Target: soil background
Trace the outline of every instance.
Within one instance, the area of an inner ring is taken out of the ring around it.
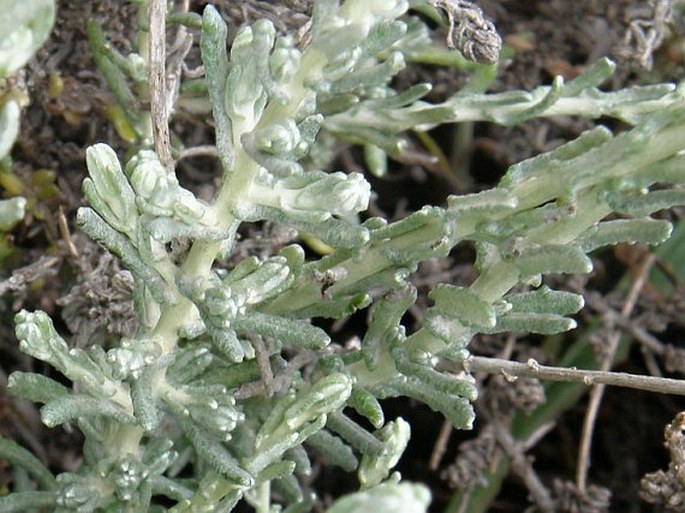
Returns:
[[[128,54],[137,29],[137,13],[134,1],[58,1],[57,23],[49,42],[16,78],[31,98],[12,154],[14,171],[30,204],[26,219],[6,238],[13,251],[0,263],[6,293],[0,306],[0,432],[29,448],[55,472],[77,469],[82,438],[76,429],[43,427],[34,406],[3,394],[7,377],[13,370],[53,372],[18,352],[12,326],[13,313],[23,308],[47,311],[74,344],[88,344],[94,336],[106,344],[110,337],[134,331],[128,284],[117,282],[119,264],[79,233],[73,222],[77,208],[84,203],[80,185],[85,175],[85,148],[104,140],[125,156],[130,147],[115,128],[108,113],[115,102],[93,60],[85,29],[90,19],[101,24],[111,44]],[[620,64],[617,72],[605,89],[683,79],[685,38],[681,10],[668,29],[653,18],[655,2],[636,0],[481,0],[480,5],[493,20],[506,45],[505,57],[491,91],[526,89],[549,83],[556,74],[571,80],[601,56],[610,56]],[[581,427],[587,404],[585,395],[556,421],[551,431],[525,453],[542,483],[556,496],[558,511],[639,513],[663,511],[637,498],[641,476],[668,466],[668,454],[663,446],[663,428],[685,405],[682,398],[610,388],[602,401],[593,442],[590,484],[611,491],[611,506],[588,502],[572,494],[562,500],[562,484],[574,481]],[[429,160],[420,140],[410,140],[417,158],[394,163],[387,177],[371,179],[378,195],[371,210],[396,219],[426,204],[443,205],[448,194],[474,192],[495,185],[510,164],[555,147],[594,125],[593,121],[570,118],[532,120],[514,128],[475,123],[466,144],[459,145],[459,127],[441,127],[430,134],[460,172],[448,176]],[[435,469],[429,464],[444,420],[427,407],[405,400],[384,401],[388,419],[400,415],[412,424],[412,441],[399,466],[404,479],[428,483],[434,496],[431,512],[445,512],[463,467],[465,444],[486,432],[498,407],[511,408],[495,379],[483,377],[475,431],[452,433],[444,446],[444,455]],[[558,278],[556,285],[590,294],[596,299],[578,317],[580,330],[555,341],[560,347],[571,345],[588,327],[602,321],[603,307],[619,312],[627,290],[616,285],[638,269],[648,249],[636,247],[602,252],[595,256],[595,272],[589,277]],[[653,289],[639,298],[634,317],[644,328],[678,350],[683,349],[684,302],[682,284],[673,273],[674,293],[668,297]],[[280,31],[300,27],[307,20],[310,4],[307,0],[224,2],[212,2],[230,22],[232,35],[241,24],[268,16]],[[426,262],[414,280],[424,294],[440,279],[462,284],[473,280],[473,248],[461,245],[446,262]],[[466,84],[469,75],[460,70],[411,65],[396,79],[399,89],[423,80],[435,84],[430,101],[440,101]],[[513,359],[533,355],[541,361],[553,359],[547,341],[537,337],[481,337],[471,344],[474,354],[496,355],[507,349]],[[182,184],[210,198],[221,172],[209,157],[186,158],[176,169]],[[239,254],[267,254],[293,237],[272,226],[246,226]],[[176,112],[170,128],[187,146],[213,144],[213,132],[202,115]],[[529,491],[519,476],[511,474],[488,512],[523,512],[530,508]],[[318,464],[311,484],[326,501],[356,487],[355,477]],[[659,46],[644,48],[629,37],[631,21],[650,18],[664,39]],[[648,374],[650,361],[638,344],[631,344],[616,370]],[[364,169],[360,149],[341,145],[335,165],[348,170]],[[346,323],[329,326],[340,342],[361,333],[366,318],[359,314]],[[419,325],[425,296],[407,319],[408,330]],[[12,474],[0,461],[0,487],[11,487]],[[206,2],[191,0],[190,9],[200,13]],[[444,28],[435,26],[436,42],[444,39]],[[604,335],[600,329],[595,335],[600,353]],[[676,221],[683,212],[676,211],[662,214]],[[602,119],[612,129],[621,130],[619,123]],[[190,64],[199,64],[197,53],[190,52]],[[59,94],[54,91],[56,76],[61,82]]]

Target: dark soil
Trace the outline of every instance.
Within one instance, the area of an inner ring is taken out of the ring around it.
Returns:
[[[128,148],[105,114],[115,101],[93,61],[86,34],[88,20],[99,21],[111,43],[126,54],[137,29],[135,2],[60,0],[56,27],[48,43],[21,75],[32,103],[24,113],[21,134],[12,154],[15,170],[31,203],[28,218],[9,236],[14,249],[0,270],[6,276],[21,268],[0,307],[0,387],[13,370],[53,372],[19,352],[13,332],[12,314],[22,308],[47,310],[64,334],[83,331],[107,344],[108,333],[121,334],[130,330],[131,312],[124,306],[111,315],[109,301],[124,303],[125,287],[117,283],[118,264],[74,228],[75,211],[83,202],[80,185],[85,175],[85,148],[105,140],[124,156]],[[570,80],[602,55],[615,58],[621,66],[607,89],[648,82],[683,79],[683,31],[677,25],[664,33],[666,38],[660,48],[642,48],[626,36],[630,22],[649,15],[648,2],[641,0],[481,0],[480,5],[491,16],[510,50],[492,90],[528,89],[550,82],[557,73]],[[587,120],[560,118],[530,121],[512,129],[477,123],[472,140],[450,153],[456,128],[444,127],[431,134],[446,151],[449,161],[468,164],[462,177],[447,177],[437,169],[415,163],[396,163],[387,178],[371,178],[378,196],[373,209],[393,219],[427,204],[443,204],[447,194],[472,192],[494,185],[510,164],[560,145],[594,124]],[[668,455],[663,446],[663,428],[685,405],[681,399],[612,388],[606,392],[596,424],[589,483],[612,491],[611,509],[593,509],[555,495],[559,512],[607,511],[630,513],[663,511],[638,499],[640,477],[668,465]],[[508,424],[518,403],[496,386],[496,380],[484,378],[475,432],[452,432],[437,469],[429,467],[443,419],[423,405],[404,400],[385,401],[388,419],[401,415],[412,424],[412,441],[399,466],[404,478],[430,485],[434,499],[431,511],[445,512],[457,485],[449,470],[465,456],[458,446],[486,432],[490,424]],[[75,428],[45,429],[34,406],[0,392],[0,433],[29,448],[56,473],[78,469],[82,438]],[[554,494],[555,483],[574,481],[587,396],[583,396],[555,422],[553,429],[526,453],[543,485]],[[558,286],[595,294],[602,306],[619,312],[627,290],[619,280],[636,272],[645,255],[640,248],[624,248],[596,255],[596,272],[587,279],[560,280]],[[472,352],[491,356],[507,351],[517,360],[533,354],[541,361],[553,361],[589,327],[601,321],[605,311],[590,304],[579,318],[581,329],[563,339],[481,337],[473,342]],[[671,297],[658,290],[646,290],[633,314],[635,322],[679,351],[683,346],[683,285],[678,281]],[[235,27],[264,15],[272,19],[280,31],[305,23],[310,2],[303,0],[272,2],[223,0],[214,2]],[[424,294],[434,282],[469,283],[473,278],[473,248],[459,247],[445,263],[429,262],[422,266],[415,281]],[[431,100],[438,101],[457,90],[467,79],[460,71],[412,66],[397,79],[400,84],[426,80],[436,84]],[[180,181],[209,197],[219,172],[213,159],[193,157],[179,166]],[[511,474],[487,512],[523,512],[530,506],[529,492],[518,475]],[[203,116],[179,111],[171,128],[190,145],[214,143]],[[312,485],[325,499],[355,488],[355,477],[321,466]],[[292,237],[269,227],[251,226],[242,252],[267,252]],[[648,374],[650,357],[626,336],[627,351],[616,370]],[[356,148],[341,148],[337,164],[343,168],[364,167]],[[335,325],[340,342],[363,327],[362,315],[344,326]],[[410,330],[419,325],[424,296],[406,320]],[[11,472],[0,461],[0,490],[11,485]],[[56,75],[64,82],[64,90],[55,98],[49,86]],[[199,12],[207,2],[192,0],[191,9]],[[73,238],[70,244],[60,221],[64,219]],[[607,330],[594,336],[600,349]],[[95,276],[101,294],[90,293]],[[426,154],[419,141],[413,141],[417,151]],[[437,27],[436,39],[445,36]]]

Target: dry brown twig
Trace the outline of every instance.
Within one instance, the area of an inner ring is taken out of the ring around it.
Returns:
[[[605,388],[604,383],[595,386],[591,392],[589,402],[584,420],[580,445],[576,477],[576,482],[579,490],[584,493],[586,491],[587,475],[590,465],[590,453],[594,427]],[[621,317],[627,319],[635,307],[639,295],[648,279],[650,270],[656,262],[656,255],[650,252],[639,269],[638,274],[631,288],[621,311]],[[608,371],[613,365],[614,358],[621,338],[621,330],[614,330],[608,340],[606,356],[601,366],[601,371]]]
[[[486,18],[480,7],[473,2],[465,0],[429,0],[432,5],[444,11],[448,17],[449,27],[447,42],[448,47],[458,49],[467,60],[486,64],[497,64],[502,45],[502,41],[492,21]]]
[[[169,117],[178,96],[185,57],[191,49],[193,40],[192,35],[180,24],[177,30],[175,41],[170,50],[169,63],[167,63],[166,26],[167,1],[163,0],[150,0],[149,7],[149,55],[148,53],[150,106],[154,147],[163,166],[169,171],[173,170],[174,165],[169,130]],[[180,8],[182,12],[187,12],[189,8],[189,0],[182,0]]]

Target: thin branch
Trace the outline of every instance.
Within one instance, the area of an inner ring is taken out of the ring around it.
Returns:
[[[540,365],[536,360],[530,359],[525,363],[487,357],[471,356],[462,363],[465,372],[483,372],[491,374],[503,374],[509,377],[533,377],[553,381],[578,382],[589,386],[599,384],[617,386],[673,395],[685,395],[685,380],[674,379],[607,371],[587,370]]]
[[[20,290],[36,280],[40,278],[48,277],[56,274],[58,266],[64,257],[55,255],[47,256],[44,255],[37,261],[24,267],[14,270],[9,278],[0,282],[0,296],[11,290]]]
[[[429,462],[429,469],[432,471],[436,471],[439,467],[441,461],[447,449],[447,447],[453,428],[451,421],[445,419],[442,425],[434,446]]]
[[[174,161],[171,152],[171,147],[168,120],[169,113],[167,104],[166,71],[166,14],[167,4],[166,0],[150,0],[149,7],[149,55],[148,59],[149,69],[149,85],[153,138],[155,150],[163,166],[169,171],[173,170]]]
[[[182,149],[178,156],[178,160],[182,160],[188,158],[204,156],[207,157],[218,157],[218,153],[216,147],[212,145],[202,145]]]
[[[532,499],[542,513],[553,513],[555,509],[551,495],[533,468],[525,453],[526,450],[521,442],[514,439],[511,434],[510,430],[498,422],[494,422],[495,436],[499,444],[510,459],[513,470],[524,482],[530,493]],[[543,426],[544,430],[541,437],[549,431],[548,426]]]
[[[179,96],[182,76],[184,72],[184,68],[185,60],[193,45],[193,36],[183,24],[178,24],[176,31],[176,36],[171,48],[168,52],[168,59],[166,73],[166,102],[167,116],[171,116],[175,104]],[[180,0],[176,14],[189,12],[189,0]]]
[[[594,387],[591,393],[583,424],[582,435],[580,442],[578,462],[576,476],[576,483],[580,492],[585,494],[587,482],[587,475],[590,465],[590,455],[594,428],[606,385],[601,384]],[[648,278],[650,270],[656,261],[656,256],[651,252],[640,267],[639,272],[629,292],[620,314],[621,319],[628,319],[636,304],[639,296]],[[607,371],[612,367],[621,336],[620,332],[614,329],[609,338],[607,352],[600,370]]]
[[[61,236],[64,241],[71,256],[76,259],[80,258],[80,255],[72,240],[64,210],[63,206],[59,204],[57,215],[58,225]]]
[[[603,314],[610,322],[615,324],[630,334],[645,347],[658,355],[664,354],[664,345],[660,340],[634,321],[630,319],[622,317],[620,313],[605,303],[597,293],[589,293],[585,295],[585,300],[588,306],[594,310]]]

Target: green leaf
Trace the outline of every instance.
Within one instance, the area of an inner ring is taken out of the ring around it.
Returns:
[[[57,398],[45,404],[40,410],[43,423],[49,427],[54,427],[63,423],[80,418],[97,417],[101,416],[111,418],[122,424],[137,424],[136,419],[108,400],[101,398],[97,399],[83,395],[70,395]]]
[[[25,65],[48,38],[55,20],[55,2],[51,0],[33,0],[26,2],[17,2],[13,0],[0,0],[0,41],[0,78],[4,78]]]
[[[666,220],[644,219],[632,219],[628,220],[615,220],[602,222],[583,233],[580,238],[579,244],[583,251],[592,251],[600,247],[622,243],[641,243],[655,245],[662,243],[670,237],[672,230],[672,224]]]
[[[10,99],[5,104],[0,112],[0,159],[4,159],[10,152],[19,132],[19,127],[21,111],[20,107],[17,101]]]
[[[211,4],[203,10],[201,44],[200,42],[202,60],[204,65],[207,85],[213,116],[216,126],[216,142],[217,148],[224,172],[228,173],[234,170],[235,149],[233,143],[233,132],[231,120],[225,108],[224,97],[228,72],[228,57],[226,49],[227,27],[220,14]]]
[[[494,326],[496,317],[493,307],[474,292],[469,289],[446,284],[439,284],[429,293],[428,297],[434,301],[434,305],[432,309],[446,317],[456,319],[463,325],[468,327],[485,328]]]
[[[86,151],[86,160],[90,178],[83,181],[84,192],[90,203],[106,222],[116,230],[131,236],[135,231],[138,215],[135,204],[135,193],[131,186],[122,169],[117,155],[110,146],[101,143],[89,147]]]
[[[364,388],[354,385],[350,399],[350,406],[361,415],[365,417],[371,422],[374,427],[378,428],[382,427],[385,421],[382,407],[376,397]]]
[[[40,492],[14,492],[4,496],[0,496],[0,510],[4,513],[24,513],[29,511],[46,510],[45,508],[55,508],[57,496],[54,492]]]
[[[352,446],[358,450],[363,454],[367,454],[371,456],[380,456],[384,451],[384,444],[377,438],[341,412],[334,412],[328,415],[328,419],[326,427],[340,436]]]
[[[496,326],[486,332],[493,333],[511,332],[547,334],[549,335],[568,331],[576,327],[576,322],[572,319],[558,315],[550,314],[522,312],[510,312],[498,317]]]
[[[448,214],[455,217],[476,212],[486,214],[490,216],[509,211],[517,207],[518,201],[515,195],[504,189],[500,188],[496,188],[477,193],[462,195],[451,195],[447,197],[448,209]]]
[[[23,468],[37,480],[40,485],[47,490],[55,490],[57,486],[54,476],[45,465],[28,451],[13,441],[4,437],[0,436],[0,459],[4,460],[15,466]],[[1,506],[0,511],[6,511]],[[24,497],[28,500],[29,496]],[[50,494],[52,496],[54,501],[54,496]],[[17,495],[16,493],[11,495]]]
[[[207,463],[212,469],[231,482],[242,487],[252,487],[255,483],[254,477],[240,466],[239,462],[229,453],[225,446],[199,428],[191,421],[185,417],[182,411],[176,411],[174,416],[178,419],[186,434],[192,443],[199,457]]]
[[[382,454],[374,456],[368,454],[364,454],[358,472],[359,480],[363,489],[372,487],[377,485],[387,478],[391,470],[396,466],[408,444],[411,434],[410,425],[399,416],[397,419],[391,422],[378,432],[377,435],[384,443],[385,449]]]
[[[622,213],[630,214],[637,217],[643,217],[663,209],[671,208],[677,206],[685,205],[685,190],[674,189],[672,190],[659,190],[651,192],[634,194],[627,194],[620,192],[607,194],[605,198],[610,207],[617,212]]]
[[[376,511],[386,513],[426,513],[430,500],[430,493],[425,486],[407,483],[385,483],[365,491],[358,492],[346,495],[336,501],[326,513],[358,513],[364,511]]]
[[[593,267],[590,259],[581,248],[573,246],[559,245],[548,245],[522,251],[520,254],[514,257],[509,257],[510,262],[518,268],[524,276],[532,276],[540,274],[557,273],[565,273],[569,274],[578,273],[589,273]]]
[[[297,399],[284,413],[283,420],[291,430],[295,431],[307,422],[323,414],[329,413],[340,408],[345,404],[351,393],[352,385],[350,378],[344,374],[336,373],[327,376],[319,380],[303,391]]]
[[[357,467],[359,463],[350,446],[345,443],[338,437],[333,435],[325,430],[321,430],[308,438],[305,442],[306,445],[325,458],[331,464],[339,467],[348,472],[354,471]]]
[[[250,312],[248,315],[234,320],[233,325],[237,332],[250,332],[273,338],[286,345],[313,350],[321,350],[332,341],[326,332],[304,320],[291,319],[254,312]]]
[[[391,290],[374,304],[371,321],[362,341],[362,350],[368,364],[372,367],[378,362],[382,349],[388,338],[396,336],[401,318],[405,313],[416,301],[417,291],[413,286],[406,284],[401,288]]]
[[[69,390],[61,384],[45,376],[38,374],[15,371],[8,378],[7,390],[14,395],[34,402],[45,403],[58,398],[69,394]]]
[[[565,85],[563,93],[565,97],[575,96],[585,90],[590,88],[597,87],[607,80],[614,72],[616,68],[616,64],[608,58],[604,57],[587,67],[584,72]]]
[[[518,312],[549,313],[551,314],[564,315],[576,313],[584,307],[584,300],[582,295],[563,291],[555,291],[544,285],[533,291],[508,295],[504,298],[511,306],[511,312]]]
[[[27,201],[22,197],[16,197],[4,200],[0,200],[0,231],[8,231],[11,229],[24,218]]]

